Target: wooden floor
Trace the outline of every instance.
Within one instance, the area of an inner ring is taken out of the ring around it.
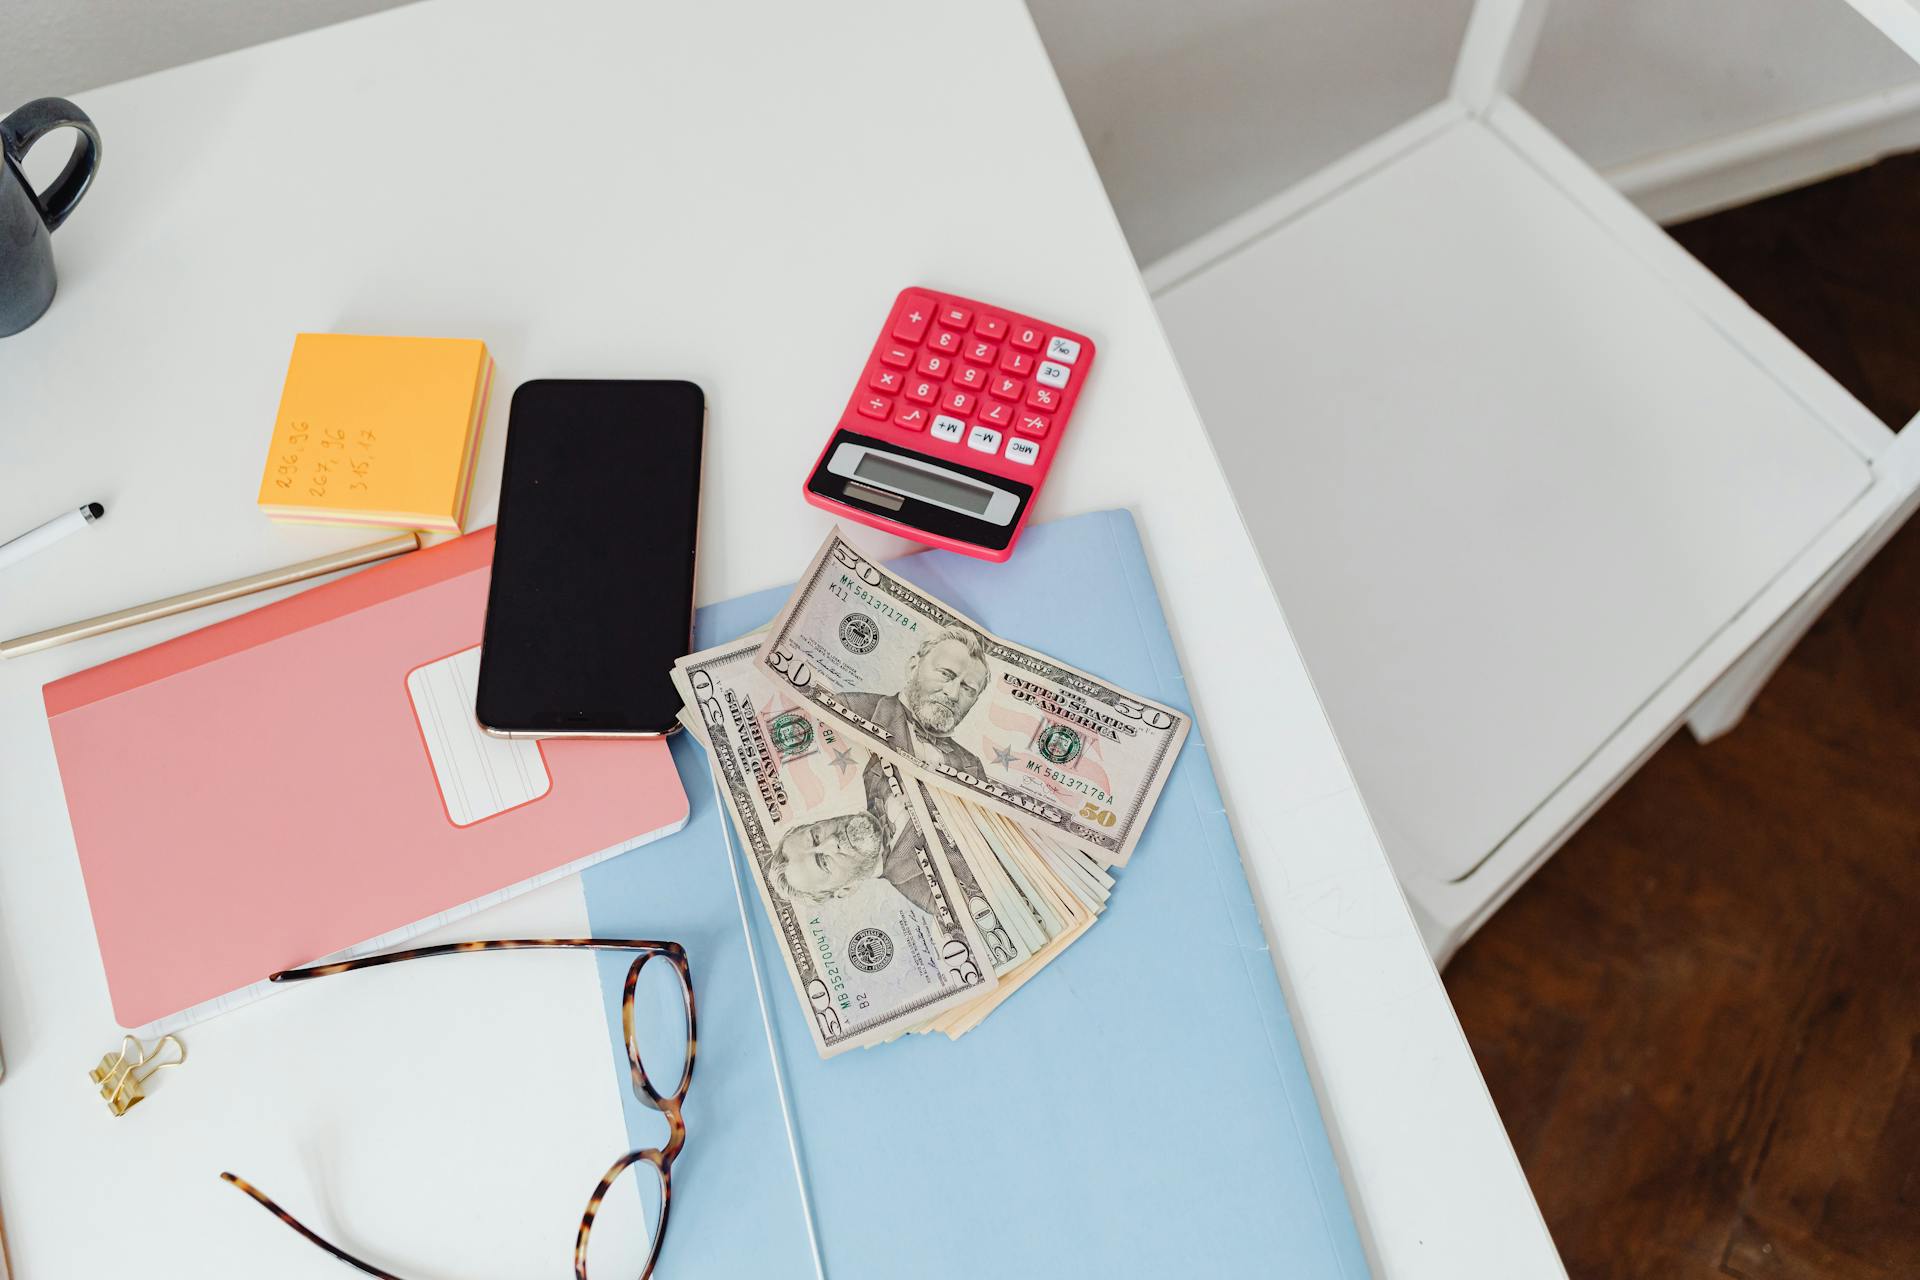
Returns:
[[[1573,1280],[1742,1276],[1758,1280],[1920,1279],[1920,520],[1899,533],[1804,640],[1737,729],[1706,748],[1682,734],[1666,746],[1467,945],[1448,969],[1445,982]],[[1920,412],[1920,155],[1674,228],[1676,237],[1892,426]]]

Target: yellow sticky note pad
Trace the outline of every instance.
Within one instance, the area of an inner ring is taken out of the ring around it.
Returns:
[[[493,361],[479,340],[302,333],[296,337],[258,496],[259,507],[273,519],[459,532],[463,522],[491,387]]]

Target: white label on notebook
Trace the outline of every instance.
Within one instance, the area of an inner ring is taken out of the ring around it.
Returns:
[[[543,796],[552,783],[536,741],[499,739],[483,733],[474,715],[480,654],[478,645],[451,656],[414,669],[407,677],[408,690],[447,811],[455,826],[469,825]]]

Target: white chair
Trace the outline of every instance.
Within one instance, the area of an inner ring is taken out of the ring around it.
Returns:
[[[1704,741],[1730,728],[1798,636],[1920,500],[1920,428],[1896,436],[1513,101],[1546,0],[1478,0],[1447,100],[1148,270],[1163,319],[1320,694],[1436,958],[1443,961],[1683,721]],[[1848,0],[1911,55],[1920,59],[1920,12],[1910,0]]]

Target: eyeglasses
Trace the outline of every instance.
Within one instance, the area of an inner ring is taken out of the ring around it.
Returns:
[[[528,949],[564,949],[638,952],[626,976],[623,993],[623,1027],[632,1084],[637,1101],[665,1115],[670,1131],[664,1147],[633,1150],[614,1162],[594,1188],[580,1223],[574,1251],[574,1269],[577,1280],[588,1280],[588,1242],[603,1200],[619,1176],[632,1166],[645,1164],[656,1174],[659,1193],[658,1212],[651,1224],[645,1264],[637,1280],[650,1280],[665,1236],[670,1200],[672,1166],[685,1145],[686,1131],[682,1114],[696,1054],[695,1005],[685,947],[675,942],[589,938],[585,939],[511,939],[436,945],[274,973],[271,982],[299,981],[412,960],[459,953]],[[665,1095],[655,1089],[646,1070],[635,1028],[634,1010],[637,985],[645,964],[661,958],[676,971],[683,1003],[685,1039],[684,1057],[677,1087]],[[381,1280],[402,1279],[350,1254],[312,1231],[260,1190],[229,1171],[220,1177],[242,1190],[302,1237],[346,1264]]]

